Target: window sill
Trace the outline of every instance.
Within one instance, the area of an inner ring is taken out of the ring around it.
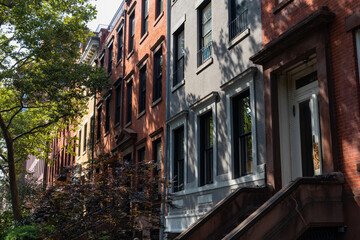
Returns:
[[[144,33],[139,42],[139,45],[142,44],[142,41],[143,43],[149,34],[147,31],[146,33]]]
[[[114,129],[118,127],[120,125],[120,121],[116,123],[113,127]]]
[[[129,127],[132,123],[132,121],[131,121],[127,123],[126,123],[124,127],[125,128]]]
[[[160,97],[154,101],[151,105],[151,108],[153,108],[157,105],[162,101],[162,97]]]
[[[134,49],[128,54],[127,59],[128,61],[130,58],[134,53]]]
[[[212,57],[208,57],[210,58],[208,59],[197,68],[196,74],[198,75],[200,73],[210,65],[213,63],[213,59]]]
[[[161,20],[164,15],[164,10],[163,12],[159,14],[159,15],[156,19],[153,25],[155,27],[160,20]]]
[[[122,61],[122,58],[120,58],[117,63],[116,66],[117,68]]]
[[[174,92],[178,89],[185,84],[185,79],[184,79],[171,88],[171,92],[173,93]]]
[[[144,114],[145,116],[146,111],[144,110],[138,114],[137,119],[141,118]]]
[[[290,3],[294,0],[283,0],[282,2],[277,5],[273,11],[273,14],[275,14],[279,12],[284,8]]]
[[[248,36],[250,35],[250,29],[248,28],[246,29],[241,33],[237,36],[232,39],[229,43],[228,46],[228,50],[229,50]]]

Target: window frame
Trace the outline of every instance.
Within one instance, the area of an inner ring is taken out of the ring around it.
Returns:
[[[142,23],[141,36],[143,36],[148,32],[149,20],[149,0],[143,0],[142,3]]]
[[[130,54],[133,50],[134,52],[135,44],[135,11],[133,11],[129,16],[129,39],[128,54]]]
[[[123,30],[123,26],[121,26],[118,31],[117,33],[118,39],[118,50],[117,61],[119,62],[123,57],[123,43],[124,41],[123,36],[124,32]]]
[[[115,110],[114,125],[116,125],[120,123],[121,113],[121,89],[122,80],[120,79],[118,83],[115,86]]]
[[[109,133],[110,129],[110,123],[111,107],[111,94],[109,94],[105,99],[105,123],[104,127],[105,131],[105,134]]]
[[[187,181],[186,181],[188,173],[187,174],[188,166],[188,143],[187,145],[188,139],[188,111],[182,111],[180,114],[176,115],[168,120],[170,136],[170,168],[169,173],[170,179],[174,179],[174,159],[175,155],[174,142],[174,130],[175,130],[183,126],[184,128],[184,177],[183,175],[184,183],[184,190],[178,191],[174,191],[174,186],[171,187],[171,192],[175,194],[177,194],[186,191],[187,185]]]
[[[155,52],[154,57],[154,63],[153,90],[153,102],[155,102],[157,100],[162,98],[162,79],[163,73],[162,75],[163,67],[163,58],[162,47],[161,47]]]
[[[100,103],[97,108],[97,135],[96,137],[97,141],[100,141],[101,137],[101,129],[102,113],[102,103]]]
[[[174,181],[173,188],[173,192],[178,192],[184,190],[184,186],[185,178],[184,180],[185,160],[185,129],[184,125],[182,125],[177,128],[173,130],[173,147],[174,151],[173,166],[173,173],[172,171],[173,176],[172,180]],[[182,166],[182,171],[179,168],[180,163]],[[182,137],[182,144],[179,143],[181,142],[179,137]],[[181,151],[183,156],[179,156]],[[182,173],[181,177],[179,177],[181,173],[182,172]],[[182,163],[179,162],[181,161]]]
[[[257,136],[256,107],[256,102],[255,91],[254,78],[256,71],[254,68],[249,68],[221,86],[221,88],[225,93],[226,97],[227,127],[227,132],[229,140],[230,155],[225,157],[230,158],[231,162],[228,168],[229,179],[236,179],[236,181],[245,182],[253,181],[255,179],[259,179],[263,178],[264,174],[264,168],[265,164],[258,165],[257,144]],[[234,156],[233,117],[233,107],[232,98],[247,90],[251,91],[250,92],[250,105],[252,110],[252,114],[251,118],[252,124],[251,128],[252,136],[252,150],[253,166],[253,170],[252,174],[241,176],[239,178],[235,178],[234,167]]]
[[[155,9],[156,7],[155,12],[155,19],[157,19],[161,14],[164,10],[163,9],[163,0],[156,0],[156,4]]]
[[[179,85],[180,85],[183,80],[184,82],[185,76],[185,70],[184,72],[185,67],[184,63],[185,55],[185,34],[184,23],[183,25],[179,27],[173,36],[174,42],[174,64],[173,68],[174,68],[173,76],[173,80],[172,87],[174,88]],[[179,51],[179,47],[180,43],[179,38],[180,35],[183,35],[183,42],[184,47],[181,55],[180,57]],[[179,63],[182,63],[182,73],[181,78],[178,77],[178,73],[181,68],[181,64]]]
[[[212,4],[211,0],[207,1],[206,1],[199,6],[198,11],[198,63],[198,67],[205,63],[207,60],[211,59],[212,55],[212,27],[213,29],[212,20]],[[207,8],[208,9],[210,9],[210,18],[205,22],[203,22],[203,16],[205,16]],[[205,34],[204,32],[204,28],[206,24],[207,24],[210,23],[211,27]],[[210,41],[205,46],[205,39],[210,36]],[[207,57],[204,57],[205,53],[207,53]]]
[[[138,114],[140,114],[146,110],[146,89],[147,71],[147,65],[145,64],[140,68],[139,75],[139,101],[138,110]]]
[[[126,85],[127,97],[126,96],[127,101],[126,103],[127,107],[126,116],[126,124],[127,124],[131,123],[132,119],[132,104],[133,86],[132,79],[128,81]]]
[[[84,125],[83,130],[84,128],[84,133],[83,148],[83,154],[86,152],[87,142],[86,143],[87,139],[87,122],[85,122]]]
[[[113,36],[112,38],[108,44],[107,46],[108,50],[108,65],[107,70],[108,74],[111,74],[112,73],[113,57],[113,38],[114,40]]]
[[[78,132],[78,137],[79,135],[78,142],[78,157],[82,156],[81,155],[81,151],[82,141],[82,129],[80,128]]]
[[[214,182],[214,164],[213,160],[214,158],[213,153],[214,141],[213,143],[214,137],[214,128],[212,114],[212,110],[210,110],[198,116],[200,136],[199,135],[200,147],[199,170],[199,187],[215,183]],[[211,130],[211,124],[213,127]],[[210,156],[208,160],[208,156]]]
[[[228,26],[229,34],[229,40],[230,42],[235,39],[245,31],[249,28],[249,24],[248,15],[249,4],[248,0],[241,0],[241,4],[240,5],[245,2],[245,6],[241,13],[241,14],[238,15],[236,8],[239,3],[237,1],[239,0],[231,0],[229,3],[229,22]]]

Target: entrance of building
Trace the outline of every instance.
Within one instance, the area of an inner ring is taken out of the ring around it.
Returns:
[[[284,71],[281,75],[278,83],[279,91],[279,104],[280,138],[282,181],[283,185],[299,177],[313,176],[321,174],[322,170],[321,151],[321,137],[319,119],[318,86],[315,57],[313,60],[309,60],[296,65]]]

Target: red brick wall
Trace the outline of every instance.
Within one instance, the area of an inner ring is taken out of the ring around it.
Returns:
[[[275,1],[262,0],[262,16],[263,38],[264,45],[289,29],[313,12],[322,6],[327,6],[335,15],[334,21],[330,26],[330,45],[332,74],[334,87],[336,118],[336,129],[338,156],[340,171],[344,172],[347,191],[350,188],[355,195],[360,194],[360,174],[356,169],[356,164],[360,162],[360,114],[359,81],[357,73],[355,47],[353,32],[347,32],[345,26],[345,19],[356,11],[360,11],[360,1],[356,0],[337,1],[323,0],[292,0],[294,1],[283,0],[283,8],[279,8]]]

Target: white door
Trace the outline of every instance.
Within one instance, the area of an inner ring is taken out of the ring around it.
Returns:
[[[317,75],[315,65],[305,67],[301,66],[294,68],[283,75],[279,82],[279,104],[280,136],[281,163],[282,181],[283,185],[299,177],[318,175],[322,173],[321,146],[321,137],[319,121],[318,86]]]

